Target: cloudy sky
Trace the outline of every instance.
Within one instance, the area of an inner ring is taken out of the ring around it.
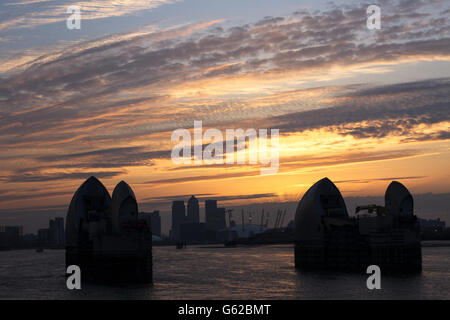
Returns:
[[[30,231],[45,225],[50,215],[64,215],[74,191],[89,175],[96,175],[110,191],[121,180],[126,180],[136,192],[142,210],[166,209],[171,199],[197,194],[201,199],[218,198],[225,207],[252,203],[297,201],[312,183],[326,176],[335,181],[345,197],[381,196],[391,179],[401,181],[415,194],[450,193],[449,147],[450,129],[450,2],[442,0],[378,1],[381,11],[381,30],[369,30],[366,25],[368,2],[347,1],[251,0],[98,0],[94,1],[38,0],[7,0],[0,3],[0,161],[0,224],[21,223]],[[260,165],[177,165],[171,161],[171,133],[178,128],[192,129],[194,120],[202,120],[204,128],[280,129],[279,170],[275,175],[260,175]],[[81,7],[81,30],[69,30],[66,25],[67,9],[71,4]]]

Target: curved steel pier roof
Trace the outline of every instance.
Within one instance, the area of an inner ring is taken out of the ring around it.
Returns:
[[[408,216],[413,215],[413,197],[409,191],[404,185],[396,181],[392,181],[388,187],[385,193],[385,210],[387,215],[393,215]]]
[[[123,223],[135,224],[137,220],[138,211],[138,207],[135,195],[133,191],[129,185],[125,182],[121,181],[115,188],[113,192],[112,199],[112,220],[113,228],[114,232],[119,233],[122,229]]]
[[[295,216],[295,232],[297,241],[304,241],[319,240],[323,239],[323,226],[321,222],[321,217],[348,217],[348,214],[344,200],[338,188],[327,178],[323,178],[314,184],[304,195],[298,205]]]
[[[79,242],[80,229],[82,221],[86,222],[93,219],[99,219],[110,213],[111,205],[111,198],[107,190],[101,182],[96,178],[92,176],[84,182],[76,191],[72,199],[67,213],[66,224],[66,246],[77,246]]]

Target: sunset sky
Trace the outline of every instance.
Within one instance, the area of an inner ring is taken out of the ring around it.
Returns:
[[[450,2],[430,0],[358,2],[354,1],[246,0],[97,0],[91,1],[7,0],[0,3],[0,161],[0,224],[23,224],[28,232],[45,225],[52,214],[64,216],[74,191],[90,174],[98,177],[111,192],[119,181],[126,180],[134,190],[141,210],[167,209],[171,199],[196,195],[201,199],[218,198],[224,207],[255,203],[297,201],[315,181],[327,176],[336,183],[345,197],[382,195],[391,180],[403,182],[413,194],[450,193]],[[260,165],[177,165],[171,161],[171,133],[178,128],[193,129],[194,120],[202,120],[204,128],[279,129],[279,171],[272,175],[260,175]],[[81,31],[66,28],[67,8],[70,4],[81,6]],[[366,8],[375,3],[381,7],[381,30],[368,30]]]

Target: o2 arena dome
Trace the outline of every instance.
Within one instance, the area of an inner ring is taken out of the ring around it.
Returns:
[[[304,195],[297,208],[295,216],[295,233],[296,241],[301,241],[322,240],[324,233],[322,222],[322,217],[347,218],[348,214],[343,197],[337,187],[327,178],[323,178],[314,184]]]
[[[387,215],[412,216],[413,214],[413,198],[411,194],[405,186],[397,181],[392,181],[388,187],[385,193],[385,210]]]
[[[138,207],[135,195],[130,186],[126,182],[122,181],[115,187],[113,192],[112,199],[112,218],[113,230],[115,233],[119,233],[123,231],[127,226],[136,226],[137,223]]]
[[[110,215],[111,209],[111,198],[108,192],[102,183],[96,178],[92,176],[83,183],[74,194],[69,207],[66,220],[66,246],[78,246],[80,239],[80,235],[84,233],[88,233],[88,230],[83,230],[88,227],[88,221],[97,221],[106,216]]]

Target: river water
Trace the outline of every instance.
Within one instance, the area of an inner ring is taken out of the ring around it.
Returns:
[[[64,255],[64,250],[46,250],[40,254],[32,250],[24,250],[0,252],[0,299],[450,299],[450,247],[423,247],[423,271],[420,275],[394,277],[382,275],[380,290],[368,290],[366,286],[367,276],[358,274],[311,272],[306,273],[297,271],[294,267],[293,245],[273,245],[248,247],[224,248],[195,246],[180,250],[170,247],[153,247],[154,275],[154,284],[116,287],[84,284],[81,290],[68,290],[66,286]]]

